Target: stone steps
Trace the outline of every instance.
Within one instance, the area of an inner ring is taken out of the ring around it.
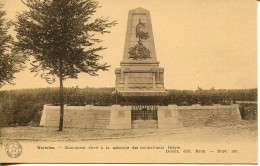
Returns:
[[[133,129],[142,128],[158,128],[158,122],[155,120],[136,120],[132,121],[132,127]]]

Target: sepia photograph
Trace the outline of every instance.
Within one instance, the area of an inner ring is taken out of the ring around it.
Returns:
[[[228,164],[258,164],[258,159],[257,54],[257,1],[247,0],[134,0],[0,0],[0,163],[147,163]]]

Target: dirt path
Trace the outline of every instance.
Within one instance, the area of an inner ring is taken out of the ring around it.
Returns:
[[[198,142],[199,141],[210,141],[235,139],[242,140],[246,140],[257,141],[257,121],[242,121],[235,123],[227,123],[207,124],[207,126],[195,126],[187,128],[183,127],[182,128],[168,129],[141,129],[119,130],[109,130],[87,129],[65,128],[63,132],[58,132],[56,128],[42,127],[11,127],[1,128],[1,142],[5,140],[24,140],[47,141],[52,141],[56,140],[63,141],[74,141],[103,139],[120,138],[132,138],[146,136],[159,136],[172,134],[173,139],[178,140],[193,141],[199,138]]]
[[[45,163],[52,162],[67,163],[71,162],[82,163],[140,163],[144,162],[157,163],[248,163],[257,162],[257,121],[241,121],[241,122],[229,124],[227,123],[207,124],[207,126],[195,126],[187,128],[181,128],[164,130],[160,129],[110,130],[96,130],[66,129],[62,132],[57,132],[57,128],[35,127],[10,127],[1,129],[2,135],[1,134],[0,155],[4,156],[4,161],[9,162],[14,162],[13,160],[6,155],[5,148],[5,143],[11,140],[15,140],[19,142],[23,148],[23,153],[15,162],[38,162]],[[38,148],[40,147],[54,148],[51,150]],[[76,147],[84,149],[71,149]]]

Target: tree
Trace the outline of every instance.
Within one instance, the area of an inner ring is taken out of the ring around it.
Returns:
[[[6,14],[6,12],[2,10],[3,6],[4,5],[0,4],[0,87],[1,87],[8,83],[14,85],[12,81],[15,77],[14,78],[14,74],[20,71],[24,68],[24,65],[25,57],[15,53],[12,49],[13,49],[13,45],[12,44],[13,40],[12,36],[8,34],[8,30],[9,30],[11,26],[11,22],[7,22],[5,18],[4,17]]]
[[[203,88],[198,86],[197,89],[197,91],[202,91],[203,89]]]
[[[28,7],[29,11],[24,11],[17,16],[17,20],[15,26],[18,41],[16,45],[17,50],[33,57],[32,66],[31,71],[41,75],[48,83],[53,83],[58,76],[60,83],[60,120],[59,131],[62,131],[63,127],[64,98],[63,93],[63,80],[70,78],[76,78],[80,72],[85,72],[92,76],[96,76],[98,70],[108,70],[108,64],[101,64],[98,62],[102,57],[97,53],[105,48],[101,46],[97,46],[102,40],[95,38],[95,34],[99,34],[110,33],[107,29],[112,27],[117,24],[115,21],[109,22],[108,18],[98,18],[91,21],[91,17],[99,6],[97,1],[91,0],[24,0],[23,3]]]

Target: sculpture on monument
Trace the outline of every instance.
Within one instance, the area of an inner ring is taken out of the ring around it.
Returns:
[[[159,66],[159,62],[157,61],[152,30],[151,20],[149,11],[142,8],[138,8],[129,11],[127,29],[125,43],[123,59],[120,64],[121,68],[116,68],[115,75],[116,73],[116,91],[120,93],[124,96],[148,96],[167,95],[166,91],[164,87],[164,69]]]
[[[129,58],[133,58],[134,60],[150,58],[150,52],[151,54],[150,50],[145,47],[142,42],[142,39],[145,40],[149,38],[149,33],[147,32],[142,31],[142,30],[146,25],[146,24],[141,22],[141,19],[139,19],[139,22],[136,27],[136,38],[140,39],[138,40],[138,44],[137,44],[129,49],[129,54],[130,54]]]

